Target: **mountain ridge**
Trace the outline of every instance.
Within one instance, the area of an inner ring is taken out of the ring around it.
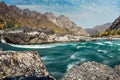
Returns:
[[[118,17],[117,17],[111,25],[111,26],[107,28],[104,32],[99,33],[95,36],[101,37],[106,36],[116,37],[120,37],[120,16]]]
[[[112,22],[108,22],[110,23],[106,23],[102,25],[96,25],[95,27],[86,29],[85,28],[86,32],[87,32],[91,35],[93,36],[99,33],[104,32],[112,25]]]
[[[80,35],[88,35],[83,29],[78,27],[73,21],[69,20],[70,19],[64,16],[60,16],[56,17],[51,11],[51,14],[50,15],[46,13],[44,14],[42,14],[38,12],[29,10],[30,9],[23,9],[23,10],[19,8],[15,5],[6,6],[8,5],[4,2],[0,2],[0,24],[1,22],[0,27],[1,29],[15,27],[24,27],[24,26],[33,28],[38,27],[40,27],[50,29],[54,31],[56,33],[61,34],[65,34]],[[52,17],[54,18],[52,21]]]

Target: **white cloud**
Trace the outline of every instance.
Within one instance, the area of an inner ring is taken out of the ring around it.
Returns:
[[[120,15],[119,11],[120,13],[120,8],[118,6],[118,4],[117,6],[119,0],[109,0],[109,3],[108,0],[92,0],[94,2],[86,2],[89,0],[70,0],[70,4],[71,3],[75,6],[65,5],[56,4],[50,5],[44,5],[40,4],[42,5],[37,4],[27,5],[16,5],[19,7],[23,9],[24,8],[28,8],[32,10],[35,10],[42,13],[47,12],[52,12],[56,14],[57,15],[63,14],[68,17],[72,20],[78,25],[84,27],[94,27],[96,25],[100,25],[105,23],[114,21],[114,19],[118,17]],[[49,0],[45,0],[47,1]],[[97,3],[95,2],[97,1]]]

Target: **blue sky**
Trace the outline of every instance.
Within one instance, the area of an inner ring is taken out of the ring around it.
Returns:
[[[32,10],[35,10],[42,13],[48,12],[52,12],[56,15],[58,16],[60,15],[64,15],[68,17],[73,21],[79,26],[84,28],[88,28],[93,27],[96,25],[100,25],[108,22],[113,22],[119,15],[120,17],[120,0],[0,0],[0,1],[4,1],[9,5],[14,4],[23,9],[26,8],[28,8]]]

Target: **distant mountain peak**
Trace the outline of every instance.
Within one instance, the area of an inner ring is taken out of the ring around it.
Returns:
[[[64,15],[61,15],[56,18],[59,18],[66,20],[69,20],[69,18]]]
[[[56,16],[51,12],[47,12],[43,14],[49,18],[47,19],[50,19],[51,20],[56,18]]]
[[[48,15],[54,16],[55,15],[51,12],[47,12],[43,14]]]

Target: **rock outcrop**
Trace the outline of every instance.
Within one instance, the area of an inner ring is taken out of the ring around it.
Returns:
[[[51,76],[50,76],[45,67],[45,66],[42,61],[38,53],[34,51],[26,51],[22,52],[16,51],[18,52],[14,51],[0,51],[0,80],[56,80]]]
[[[115,20],[112,24],[106,31],[116,30],[120,28],[120,16],[116,19]]]
[[[94,62],[88,62],[80,64],[79,64],[75,66],[69,70],[67,72],[61,80],[120,80],[119,76],[118,75],[115,70],[110,67],[109,67],[106,65]]]
[[[34,28],[34,29],[26,27],[21,27],[19,28],[13,28],[5,30],[3,34],[3,38],[7,43],[20,44],[41,44],[50,43],[61,42],[76,41],[86,41],[86,38],[88,37],[82,36],[76,36],[68,34],[66,35],[61,35],[57,34],[52,30],[44,28]]]
[[[114,70],[115,70],[119,77],[120,80],[120,63],[118,66],[117,64],[114,68]]]

